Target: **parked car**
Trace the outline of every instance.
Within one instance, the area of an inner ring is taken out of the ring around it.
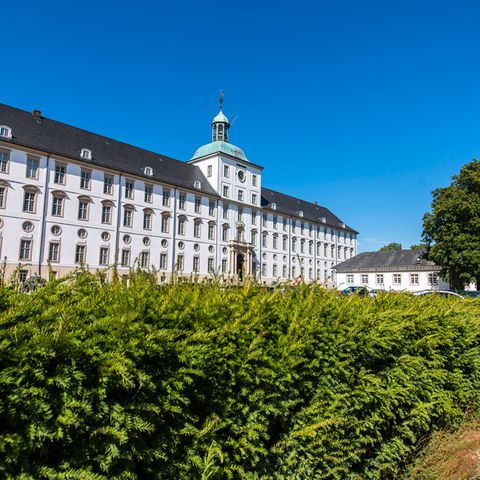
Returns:
[[[356,295],[360,296],[365,297],[371,296],[370,291],[367,287],[361,286],[350,286],[341,291],[341,295]]]
[[[425,291],[414,292],[415,297],[416,296],[422,296],[429,295],[440,296],[446,298],[453,298],[464,299],[464,296],[461,295],[455,292],[446,290],[423,290]]]

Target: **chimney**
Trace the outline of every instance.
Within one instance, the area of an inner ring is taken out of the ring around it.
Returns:
[[[32,112],[33,117],[37,119],[40,119],[41,117],[41,111],[36,109],[35,108]]]

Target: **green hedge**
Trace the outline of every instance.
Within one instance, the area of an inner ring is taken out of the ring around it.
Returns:
[[[0,290],[0,478],[39,479],[291,479],[398,479],[413,459],[419,444],[433,431],[460,420],[468,406],[476,407],[480,390],[480,302],[457,301],[396,295],[368,298],[340,297],[333,292],[310,286],[270,292],[260,287],[226,288],[189,283],[158,287],[149,275],[132,274],[128,287],[119,282],[107,283],[102,277],[80,272],[74,278],[51,282],[34,293],[18,293],[8,286]]]

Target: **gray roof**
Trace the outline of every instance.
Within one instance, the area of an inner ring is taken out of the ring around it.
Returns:
[[[397,251],[388,251],[364,252],[335,266],[337,273],[377,271],[396,271],[419,270],[423,270],[436,271],[441,269],[436,265],[431,261],[424,259],[422,251],[414,250],[399,250]]]
[[[125,173],[159,181],[193,190],[195,181],[200,180],[202,193],[218,196],[198,167],[174,159],[166,156],[139,148],[104,136],[93,133],[43,117],[36,119],[31,113],[5,105],[0,103],[0,125],[5,125],[11,128],[13,136],[11,143],[70,158],[85,161],[80,155],[81,150],[85,148],[91,150],[93,159],[86,161],[93,165],[108,168]],[[143,171],[146,166],[153,167],[153,177],[144,175]]]
[[[303,219],[318,223],[324,223],[329,226],[337,228],[343,228],[353,233],[358,233],[357,231],[348,226],[328,209],[322,206],[309,202],[266,188],[262,188],[262,207],[270,210],[274,212],[279,212],[290,216],[299,217],[299,211],[303,212]],[[272,203],[276,203],[276,208],[272,209]]]

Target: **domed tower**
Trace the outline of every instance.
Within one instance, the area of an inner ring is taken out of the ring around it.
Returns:
[[[228,142],[228,132],[230,127],[230,123],[228,119],[224,114],[222,109],[223,107],[223,92],[220,97],[220,111],[215,117],[212,122],[212,140],[213,142],[217,141],[221,141]]]

